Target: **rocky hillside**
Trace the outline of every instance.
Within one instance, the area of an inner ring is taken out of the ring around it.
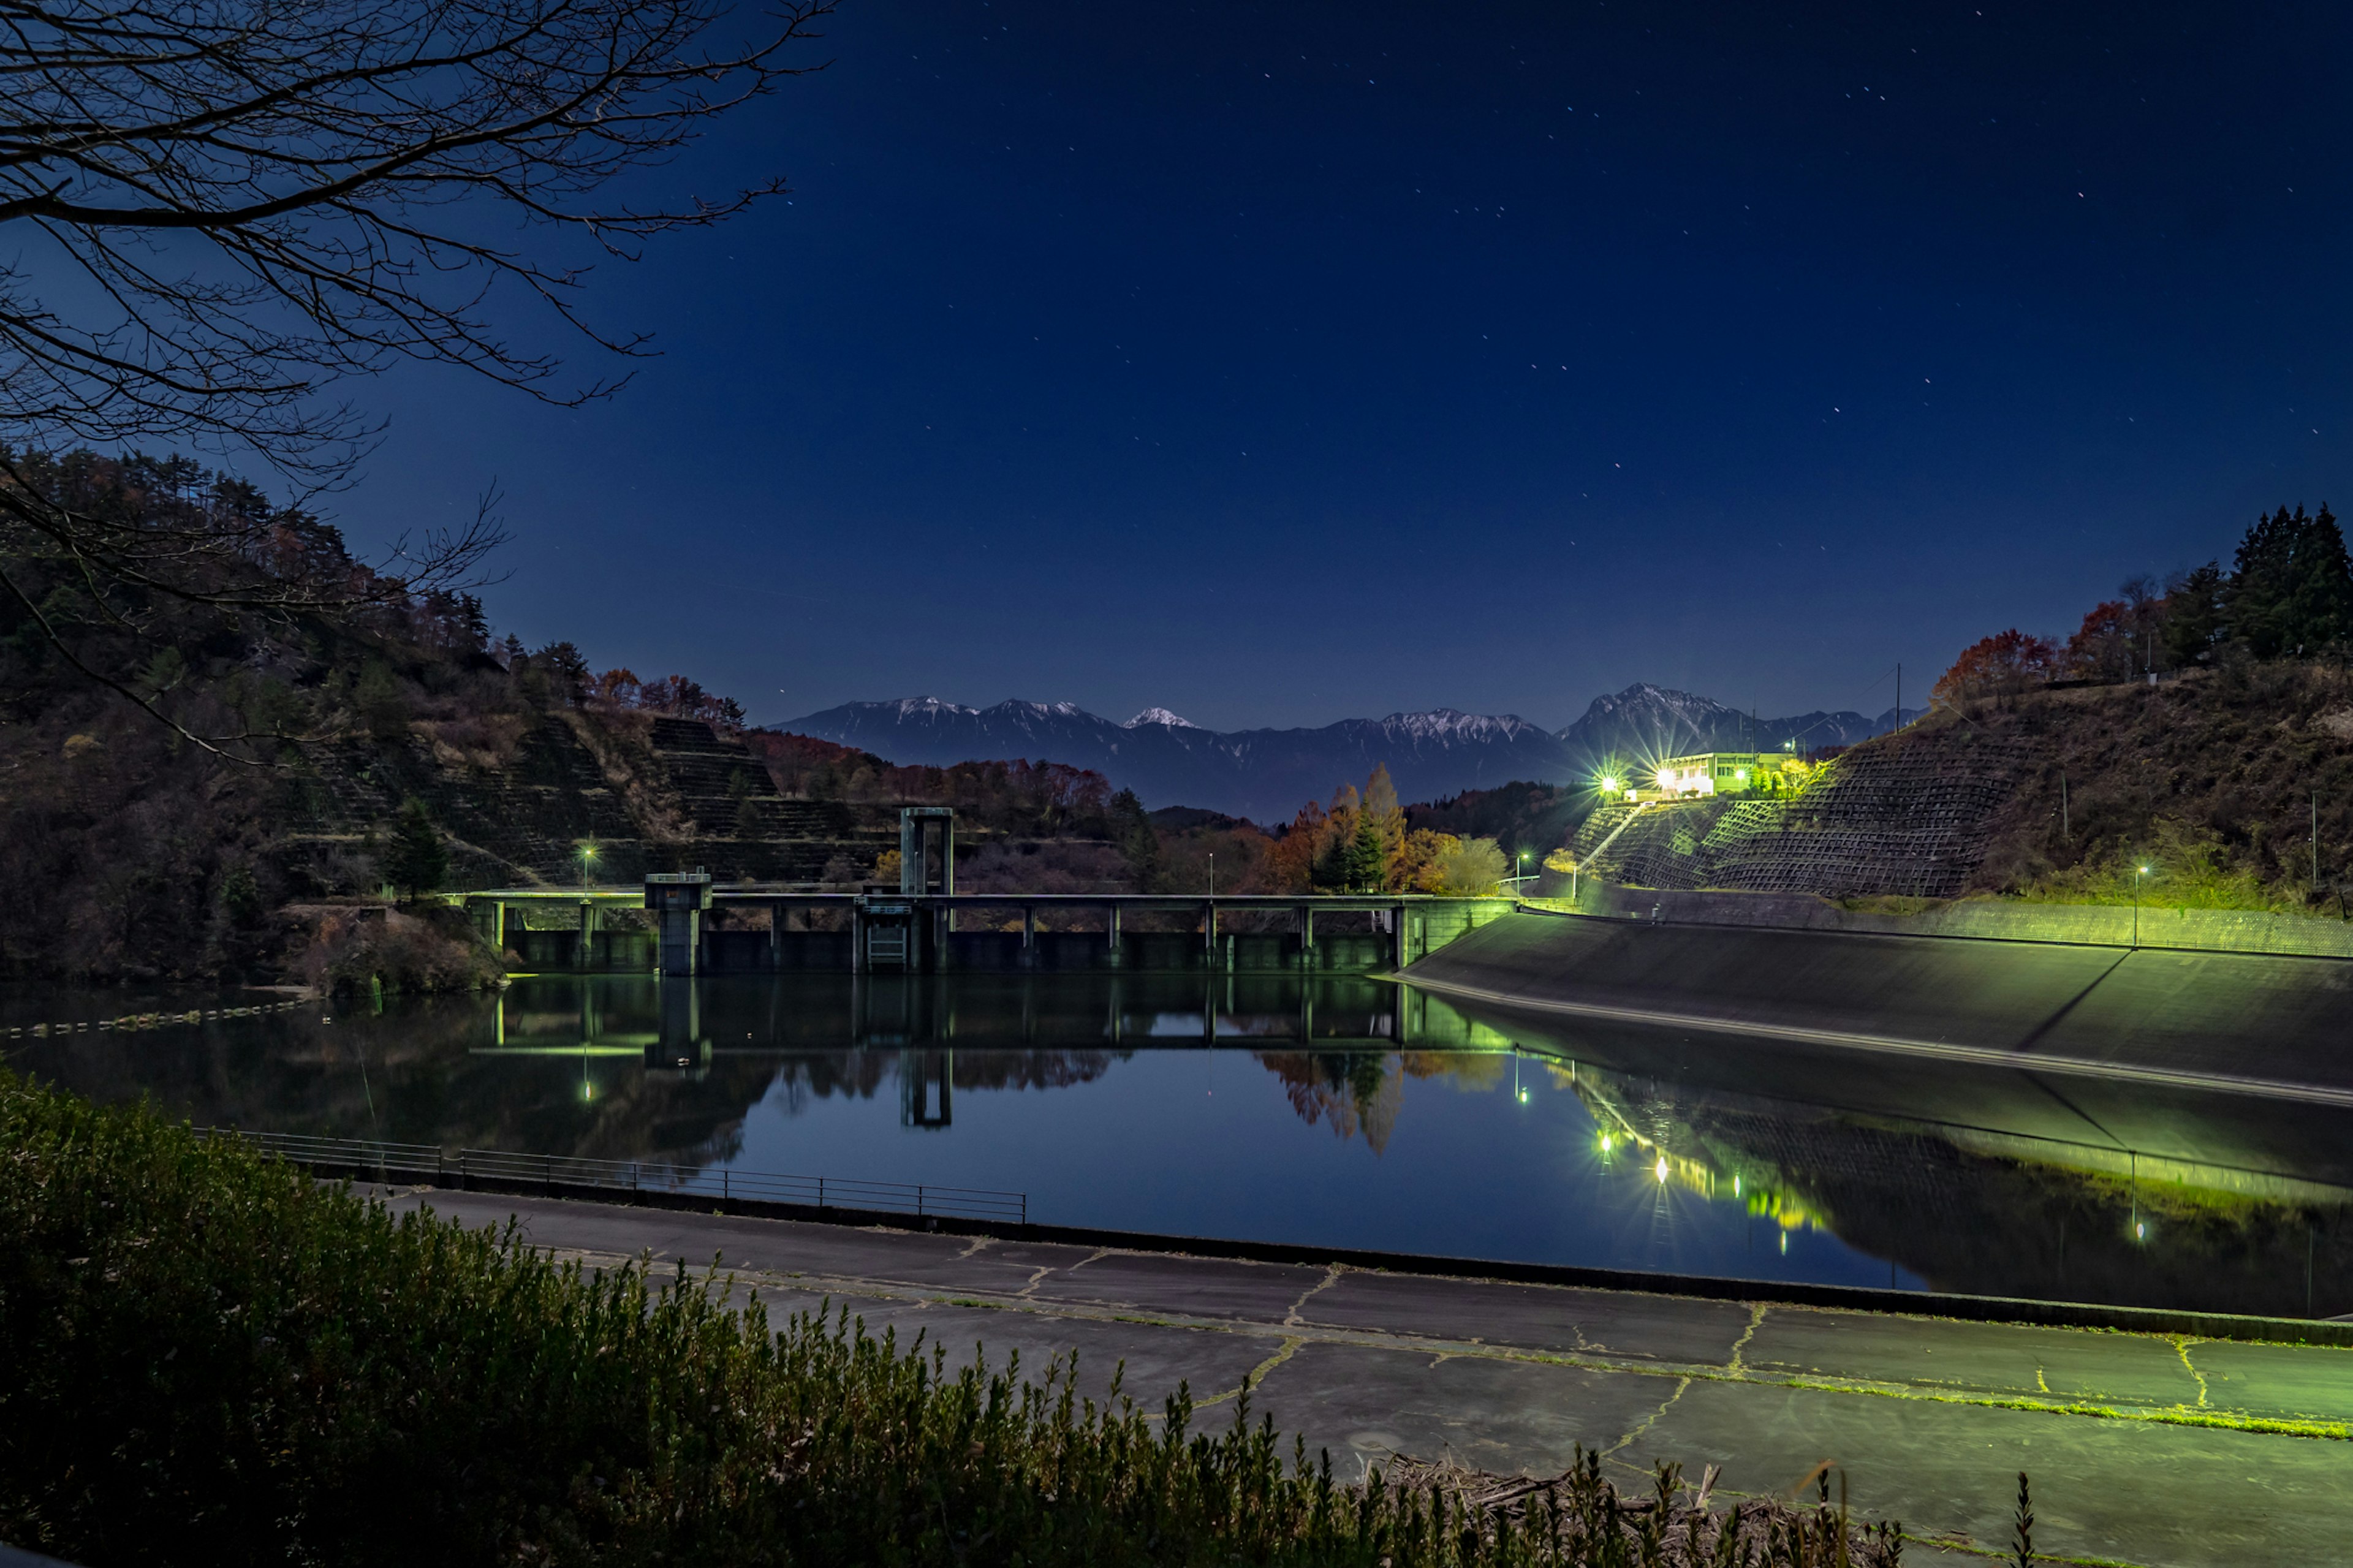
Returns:
[[[2149,902],[2192,908],[2339,909],[2353,853],[2353,677],[2336,666],[2236,660],[2160,680],[2033,690],[1967,703],[1846,752],[1787,803],[1732,800],[1606,807],[1580,826],[1571,850],[1587,873],[1641,886],[1813,892],[1826,895],[1947,898],[1984,893],[2087,901],[2123,901],[2134,896],[2135,867],[2147,866],[2139,891]]]

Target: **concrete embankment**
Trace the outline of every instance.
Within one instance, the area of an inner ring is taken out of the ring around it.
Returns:
[[[2353,963],[2335,959],[1730,927],[1525,912],[1485,926],[1404,970],[1415,985],[1516,1010],[1929,1058],[2353,1104],[2353,1056],[2345,1027],[2353,998]]]

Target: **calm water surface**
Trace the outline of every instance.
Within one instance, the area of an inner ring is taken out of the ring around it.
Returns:
[[[1021,1191],[1045,1223],[1713,1275],[2323,1316],[2353,1310],[2353,1118],[2342,1112],[2008,1072],[1865,1058],[1767,1043],[1468,1013],[1428,994],[1361,978],[954,975],[670,980],[618,976],[522,978],[501,996],[324,1007],[130,1031],[89,1031],[9,1041],[9,1064],[102,1100],[146,1097],[192,1121],[259,1130]],[[266,999],[21,990],[0,994],[0,1023],[21,1026]]]

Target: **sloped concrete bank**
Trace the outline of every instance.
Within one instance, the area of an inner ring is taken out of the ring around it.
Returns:
[[[1417,986],[1515,1010],[1845,1047],[1862,1051],[2267,1095],[2313,1103],[2353,1104],[2353,962],[2336,959],[1700,925],[1525,911],[1489,924],[1407,968],[1401,977]]]

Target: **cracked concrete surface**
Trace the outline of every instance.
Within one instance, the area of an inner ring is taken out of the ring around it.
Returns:
[[[1027,1369],[1076,1352],[1082,1390],[1100,1394],[1124,1366],[1124,1388],[1149,1411],[1182,1382],[1213,1425],[1248,1383],[1253,1420],[1266,1413],[1352,1478],[1395,1451],[1503,1472],[1559,1473],[1582,1445],[1633,1480],[1662,1458],[1722,1468],[1721,1490],[1786,1489],[1824,1461],[1841,1468],[1865,1516],[1898,1519],[1917,1540],[1985,1551],[2003,1544],[2017,1470],[2034,1477],[2038,1548],[2064,1556],[2149,1565],[2335,1562],[2353,1531],[2353,1351],[1944,1320],[1459,1279],[793,1223],[443,1191],[404,1191],[387,1201],[486,1226],[517,1218],[533,1244],[598,1265],[642,1255],[702,1269],[715,1258],[777,1316],[829,1302],[907,1342],[920,1331],[945,1343],[955,1363],[1017,1353]]]

